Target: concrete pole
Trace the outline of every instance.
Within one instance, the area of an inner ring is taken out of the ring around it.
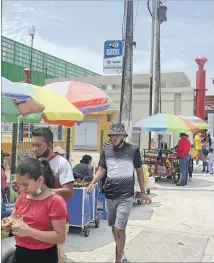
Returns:
[[[155,21],[154,16],[155,4],[155,0],[152,0],[152,23],[151,40],[151,51],[150,68],[150,95],[149,112],[150,117],[153,113],[152,110],[153,94],[153,65],[154,49],[154,23]],[[152,135],[150,131],[149,133],[149,140],[148,147],[150,150],[151,146],[151,143]]]
[[[123,62],[122,82],[121,89],[120,112],[120,116],[119,121],[125,125],[126,130],[128,134],[128,140],[131,141],[132,131],[132,91],[133,87],[132,83],[133,65],[133,45],[135,44],[133,40],[133,0],[125,0],[125,35],[124,45],[125,47],[125,52]]]
[[[155,0],[154,11],[154,36],[153,55],[153,90],[152,109],[152,113],[155,114],[159,113],[159,107],[160,87],[160,71],[159,54],[160,48],[159,50],[160,34],[160,23],[158,17],[158,10],[160,5],[160,1],[159,0]]]
[[[152,76],[153,74],[152,81],[152,90],[153,88],[152,95],[152,114],[156,114],[160,112],[160,53],[159,55],[160,49],[160,23],[158,15],[158,12],[160,4],[160,0],[153,0],[154,2],[153,11],[154,21],[153,40],[154,38],[153,51],[153,71]],[[151,134],[151,138],[152,144],[156,143],[156,147],[157,145],[158,137],[156,132],[152,132]]]

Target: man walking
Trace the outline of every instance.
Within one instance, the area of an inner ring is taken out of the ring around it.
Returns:
[[[126,259],[124,253],[125,241],[125,232],[131,210],[132,209],[134,193],[134,169],[136,169],[141,192],[141,198],[143,202],[149,204],[151,203],[151,199],[146,195],[144,185],[144,179],[141,156],[138,147],[132,144],[124,141],[127,136],[124,125],[120,123],[116,123],[111,125],[109,136],[112,143],[105,144],[101,156],[99,164],[99,168],[93,180],[89,186],[88,191],[91,192],[98,181],[101,180],[107,170],[107,178],[104,186],[108,213],[108,223],[111,228],[112,226],[112,231],[116,244],[116,262],[121,262]]]
[[[176,185],[179,186],[183,186],[187,185],[188,173],[188,163],[191,144],[187,137],[185,133],[180,133],[180,139],[176,148],[176,151],[179,158],[179,166],[181,177],[180,182]]]
[[[72,197],[73,189],[73,185],[74,179],[72,170],[71,166],[67,160],[63,157],[53,152],[53,133],[49,128],[43,127],[33,130],[32,135],[32,143],[33,151],[38,159],[44,158],[48,160],[53,171],[56,177],[56,189],[53,189],[53,191],[62,196],[66,201]],[[65,253],[65,244],[60,244],[62,245],[58,245],[58,251],[59,263],[63,263],[68,262]],[[17,192],[20,193],[19,185],[14,185],[13,189]],[[69,229],[69,224],[67,224],[66,234]]]

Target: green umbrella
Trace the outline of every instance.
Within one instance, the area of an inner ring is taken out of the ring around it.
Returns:
[[[2,116],[1,118],[2,122],[12,122],[17,123],[17,122],[36,123],[40,123],[42,118],[42,114],[40,113],[34,113],[24,116],[20,115],[20,112],[18,108],[15,103],[11,99],[6,97],[2,97],[2,104],[1,108],[2,112]]]
[[[8,122],[19,123],[17,122],[24,123],[32,123],[32,124],[36,123],[40,123],[42,119],[42,115],[38,113],[34,113],[36,114],[30,114],[26,116],[21,116],[21,115],[17,117],[18,116],[2,116],[1,118],[2,122]]]

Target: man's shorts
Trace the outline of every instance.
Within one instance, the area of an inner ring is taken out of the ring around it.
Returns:
[[[112,227],[113,226],[118,229],[125,229],[127,225],[129,217],[133,204],[133,197],[128,197],[130,198],[126,198],[110,199],[106,199],[107,210],[108,216],[108,225]]]

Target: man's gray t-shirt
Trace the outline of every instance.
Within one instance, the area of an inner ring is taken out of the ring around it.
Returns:
[[[126,143],[120,148],[114,148],[112,143],[104,145],[99,164],[99,166],[107,170],[107,177],[104,188],[105,190],[105,195],[107,199],[128,198],[134,195],[134,169],[138,169],[142,166],[142,162],[140,152],[137,146],[130,143]]]
[[[88,167],[90,166],[84,163],[80,163],[78,164],[74,167],[73,168],[73,173],[78,175],[82,175],[84,177],[89,177],[93,178],[93,174],[92,170]]]

